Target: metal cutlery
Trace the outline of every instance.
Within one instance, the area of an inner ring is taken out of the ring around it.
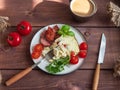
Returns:
[[[98,85],[99,81],[100,73],[100,65],[103,63],[104,59],[105,52],[106,44],[106,38],[104,34],[104,32],[102,35],[100,47],[99,53],[98,60],[95,72],[94,76],[93,85],[93,86],[92,90],[97,90]]]
[[[41,60],[31,66],[22,71],[11,78],[4,83],[8,86],[10,86],[11,85],[22,78],[23,77],[32,71],[32,69],[33,69],[37,66],[43,61]],[[47,60],[52,58],[53,56],[52,52],[54,51],[52,50],[50,50],[45,56],[44,58]]]

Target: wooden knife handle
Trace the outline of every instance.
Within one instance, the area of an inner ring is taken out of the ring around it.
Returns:
[[[7,81],[6,82],[5,84],[8,86],[12,85],[14,83],[29,73],[32,69],[32,67],[29,67],[27,68],[14,76]]]
[[[94,76],[93,85],[93,86],[92,90],[97,90],[99,80],[100,72],[100,64],[97,64]]]

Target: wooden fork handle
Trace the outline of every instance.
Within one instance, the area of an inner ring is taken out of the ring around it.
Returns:
[[[97,90],[99,80],[100,72],[100,64],[97,64],[94,76],[93,85],[93,86],[92,90]]]
[[[32,67],[29,67],[27,68],[14,76],[7,81],[6,82],[5,84],[8,86],[12,85],[14,83],[29,73],[32,69]]]

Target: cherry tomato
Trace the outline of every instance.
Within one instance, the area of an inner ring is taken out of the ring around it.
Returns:
[[[35,51],[41,52],[43,49],[44,48],[42,44],[36,44],[34,48],[34,52]]]
[[[74,56],[75,56],[75,52],[73,51],[71,51],[71,57]]]
[[[32,51],[32,55],[31,55],[33,59],[36,59],[40,57],[41,53],[41,52],[34,51],[33,53]]]
[[[88,46],[86,42],[82,42],[79,47],[81,51],[82,50],[87,50],[88,48]]]
[[[12,32],[8,34],[7,40],[8,44],[14,47],[19,45],[21,43],[21,39],[22,40],[20,35],[18,35],[20,34],[16,32]]]
[[[42,53],[43,48],[44,48],[42,44],[36,44],[33,49],[32,55],[31,55],[33,59],[36,59],[40,57]]]
[[[22,21],[17,25],[17,29],[20,34],[24,36],[28,35],[28,33],[29,35],[32,29],[32,27],[30,23],[26,21]]]
[[[80,58],[85,58],[87,55],[87,51],[85,50],[81,50],[78,54]]]
[[[70,62],[72,64],[77,64],[79,59],[77,55],[76,56],[74,51],[71,51],[71,55]]]
[[[78,56],[72,56],[70,60],[70,63],[73,64],[77,64],[79,60]]]

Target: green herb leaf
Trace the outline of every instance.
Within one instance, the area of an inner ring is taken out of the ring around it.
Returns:
[[[71,31],[70,30],[67,34],[67,35],[72,36],[74,36],[74,33]]]
[[[69,29],[65,30],[65,29],[63,31],[66,35],[69,31]]]
[[[68,25],[63,25],[61,29],[62,31],[67,30],[71,29],[70,28],[70,26]]]
[[[68,25],[63,25],[61,29],[59,31],[58,29],[58,34],[65,36],[67,35],[70,36],[74,36],[74,33],[72,31],[68,31],[70,30],[70,26]]]
[[[64,32],[60,30],[59,29],[58,34],[63,35],[64,33]]]
[[[60,72],[64,70],[64,66],[68,64],[69,62],[69,56],[55,60],[47,66],[46,67],[47,71],[50,73],[55,73]]]

